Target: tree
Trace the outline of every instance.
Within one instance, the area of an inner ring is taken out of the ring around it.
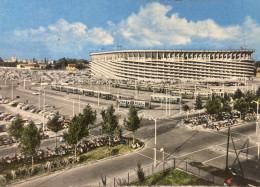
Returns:
[[[245,99],[246,98],[241,97],[243,98],[237,99],[236,100],[234,104],[234,109],[238,110],[240,113],[240,117],[241,119],[241,114],[247,112],[248,110],[248,104]]]
[[[222,109],[221,104],[221,100],[218,98],[213,99],[212,101],[208,101],[205,106],[206,110],[206,112],[210,115],[217,114],[221,113]]]
[[[260,86],[258,86],[258,90],[256,92],[257,97],[260,97]]]
[[[82,138],[81,135],[81,125],[82,115],[77,116],[75,115],[72,119],[69,124],[68,132],[66,133],[65,133],[64,137],[69,145],[73,145],[74,147],[75,153],[74,151],[75,155],[75,159],[77,160],[76,147],[78,143],[78,141]]]
[[[120,116],[119,115],[115,115],[115,110],[113,106],[114,105],[110,105],[106,110],[102,110],[101,114],[102,116],[103,121],[102,124],[102,128],[103,132],[109,136],[109,153],[110,151],[110,140],[112,135],[115,134],[116,130],[118,129],[118,125]]]
[[[16,142],[22,137],[22,135],[24,128],[23,120],[20,114],[17,114],[15,120],[11,122],[11,124],[8,130],[9,134],[15,138]]]
[[[60,119],[60,116],[58,112],[57,112],[54,117],[47,122],[47,126],[50,130],[56,134],[55,144],[56,146],[56,150],[57,148],[57,133],[63,129],[64,128],[64,124],[63,123]]]
[[[65,138],[70,145],[74,145],[75,151],[75,157],[77,160],[76,150],[76,146],[80,140],[84,137],[88,136],[89,132],[89,126],[90,124],[94,124],[96,120],[96,111],[93,111],[89,104],[83,110],[83,114],[80,113],[78,116],[74,116],[69,125],[68,133],[65,133]]]
[[[24,128],[21,139],[21,150],[22,154],[23,154],[27,156],[31,156],[32,158],[32,169],[34,164],[33,157],[34,156],[36,155],[41,142],[40,132],[38,130],[34,122],[32,121],[30,121],[28,126],[24,127]]]
[[[222,100],[223,103],[226,101],[230,102],[231,100],[228,94],[226,93],[224,93],[224,96]]]
[[[128,117],[127,121],[125,118],[124,121],[124,125],[128,131],[129,131],[133,132],[133,144],[135,143],[134,136],[134,132],[138,129],[141,127],[141,120],[138,115],[137,112],[136,108],[132,105],[131,105],[129,109]]]
[[[182,106],[182,109],[186,112],[187,116],[186,118],[188,119],[188,113],[187,113],[190,109],[190,107],[186,104]]]
[[[196,97],[195,108],[197,110],[203,109],[203,105],[202,105],[203,103],[202,99],[200,95],[199,95]]]
[[[255,94],[248,92],[245,97],[245,100],[248,104],[248,108],[250,108],[256,111],[255,108],[256,110],[256,103],[255,102],[251,102],[257,100],[257,98],[256,94]]]
[[[232,111],[232,107],[230,105],[228,101],[224,101],[223,104],[222,108],[222,112],[226,112],[230,113]]]
[[[145,173],[142,167],[141,168],[141,163],[137,163],[138,169],[137,170],[137,174],[139,182],[139,184],[141,184],[145,181],[145,177],[146,179]]]
[[[52,65],[51,64],[47,64],[45,68],[47,70],[51,70],[52,69]]]
[[[85,126],[84,125],[88,127],[89,127],[90,124],[94,124],[96,122],[96,118],[97,114],[95,110],[94,112],[93,110],[89,104],[83,109],[83,123],[85,123],[81,125]]]
[[[24,127],[23,120],[20,114],[17,114],[15,120],[13,121],[12,122],[8,130],[9,134],[15,138],[17,140],[19,140],[21,138],[23,131]]]
[[[239,99],[242,97],[244,97],[244,95],[242,91],[238,88],[235,92],[233,98],[234,100]]]

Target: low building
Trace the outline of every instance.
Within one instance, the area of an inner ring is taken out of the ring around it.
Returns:
[[[71,71],[75,71],[79,69],[76,68],[76,64],[68,64],[66,68],[66,70]]]

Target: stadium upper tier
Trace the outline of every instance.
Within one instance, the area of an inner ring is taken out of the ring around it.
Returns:
[[[94,76],[96,75],[100,75],[107,78],[122,79],[155,80],[189,79],[221,78],[222,79],[240,77],[250,77],[254,76],[254,62],[251,57],[255,50],[127,50],[123,51],[116,51],[97,53],[91,53],[91,70]]]

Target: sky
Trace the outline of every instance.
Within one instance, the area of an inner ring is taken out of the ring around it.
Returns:
[[[0,56],[4,59],[10,59],[13,55],[19,59],[56,60],[63,58],[90,59],[90,53],[121,50],[131,50],[135,49],[140,50],[150,49],[161,50],[212,50],[239,49],[244,48],[257,50],[253,55],[253,59],[260,60],[260,0],[161,0],[157,1],[149,0],[0,0]]]

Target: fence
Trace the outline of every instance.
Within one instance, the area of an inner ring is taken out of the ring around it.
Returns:
[[[214,183],[219,185],[223,185],[224,179],[221,177],[216,176],[213,174],[209,172],[203,170],[191,165],[192,160],[186,160],[178,159],[174,158],[174,159],[163,162],[162,161],[158,163],[157,164],[155,168],[154,165],[152,165],[142,166],[144,172],[146,177],[150,176],[168,169],[175,168],[186,172],[208,181],[214,182]],[[130,184],[130,183],[138,180],[137,173],[137,167],[136,165],[136,169],[133,170],[116,176],[112,176],[106,175],[106,185],[109,186],[119,186]],[[103,184],[101,179],[100,177],[100,182],[92,184],[92,185],[97,186],[103,186]]]

